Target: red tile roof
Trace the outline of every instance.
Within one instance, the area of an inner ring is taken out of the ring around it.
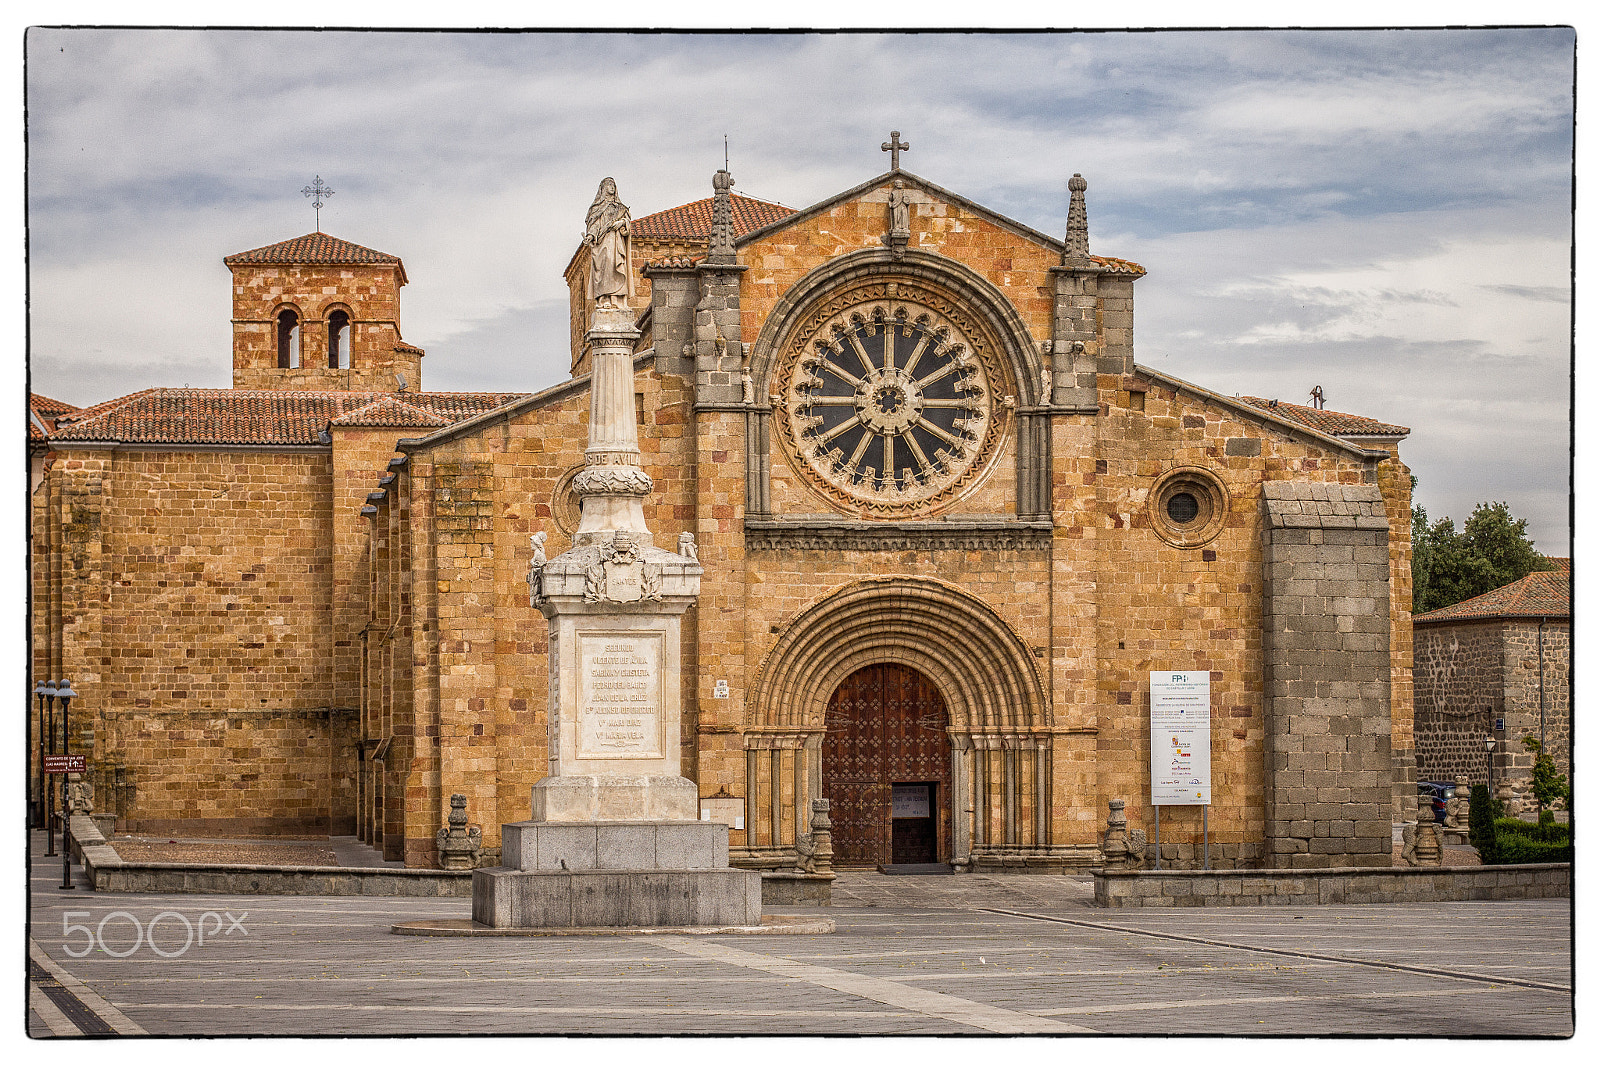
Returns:
[[[1331,436],[1341,437],[1356,436],[1402,437],[1411,433],[1408,427],[1384,423],[1361,416],[1249,396],[1239,396],[1241,401]]]
[[[31,442],[42,442],[46,440],[45,430],[53,430],[57,417],[75,412],[79,409],[70,404],[35,393],[29,393],[30,417],[28,421],[28,437]]]
[[[227,266],[262,264],[394,265],[399,268],[399,283],[406,284],[404,268],[399,257],[352,243],[319,231],[270,245],[227,256],[223,260]]]
[[[388,393],[317,391],[164,389],[142,391],[86,409],[51,434],[52,442],[101,441],[123,443],[312,445],[319,443],[320,434],[329,424],[436,429],[473,417],[525,395],[518,393]]]
[[[1441,624],[1450,622],[1542,617],[1571,618],[1571,583],[1570,560],[1551,559],[1557,563],[1566,562],[1565,568],[1531,573],[1519,580],[1468,600],[1413,617],[1413,625]]]
[[[708,198],[635,219],[632,224],[632,236],[648,239],[668,239],[709,240],[711,234],[713,198]],[[735,239],[762,227],[782,220],[796,213],[793,209],[781,205],[730,194]]]
[[[351,427],[392,426],[439,428],[452,424],[457,419],[451,419],[390,396],[386,396],[381,399],[357,408],[330,420],[331,425]]]

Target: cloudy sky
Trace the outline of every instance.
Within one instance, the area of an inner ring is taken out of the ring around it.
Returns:
[[[322,230],[403,257],[411,282],[403,292],[403,336],[424,348],[428,390],[535,390],[563,379],[568,363],[563,270],[600,177],[612,175],[636,217],[708,195],[726,133],[737,192],[801,208],[888,169],[879,145],[896,128],[911,145],[904,167],[1050,234],[1063,232],[1069,175],[1086,175],[1092,250],[1141,262],[1150,272],[1136,287],[1136,360],[1211,389],[1302,402],[1320,384],[1331,407],[1413,427],[1403,449],[1430,514],[1463,520],[1478,500],[1507,500],[1546,552],[1567,553],[1574,32],[1566,29],[859,35],[649,35],[33,29],[26,34],[29,368],[34,391],[83,405],[149,386],[229,386],[230,282],[221,257],[314,230],[313,206],[300,190],[319,175],[335,191],[322,211]]]

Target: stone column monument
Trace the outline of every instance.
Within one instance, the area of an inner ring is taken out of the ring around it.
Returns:
[[[532,789],[530,821],[502,825],[502,866],[473,872],[473,921],[491,927],[755,926],[761,923],[760,873],[728,868],[728,827],[698,820],[698,787],[681,775],[680,618],[698,595],[702,570],[691,535],[679,536],[677,553],[656,548],[644,521],[643,502],[654,486],[640,464],[633,384],[633,348],[640,335],[624,299],[627,281],[596,271],[592,325],[585,338],[592,370],[590,429],[585,468],[572,483],[581,501],[581,520],[570,550],[546,562],[537,533],[529,596],[549,622],[549,772]],[[626,240],[628,214],[607,178],[589,216],[607,218],[612,239]]]

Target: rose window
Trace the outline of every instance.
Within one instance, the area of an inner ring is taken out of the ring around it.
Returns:
[[[934,310],[901,301],[887,301],[838,313],[811,333],[799,355],[791,363],[783,399],[792,454],[805,473],[830,492],[880,512],[925,509],[957,492],[977,471],[998,438],[992,383],[997,374],[983,350],[956,324]]]

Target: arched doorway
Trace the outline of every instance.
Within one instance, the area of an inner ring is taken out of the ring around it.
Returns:
[[[827,706],[822,753],[822,792],[830,801],[835,865],[849,866],[950,861],[951,855],[951,752],[946,704],[937,687],[922,673],[900,663],[878,663],[853,671],[835,690]]]

